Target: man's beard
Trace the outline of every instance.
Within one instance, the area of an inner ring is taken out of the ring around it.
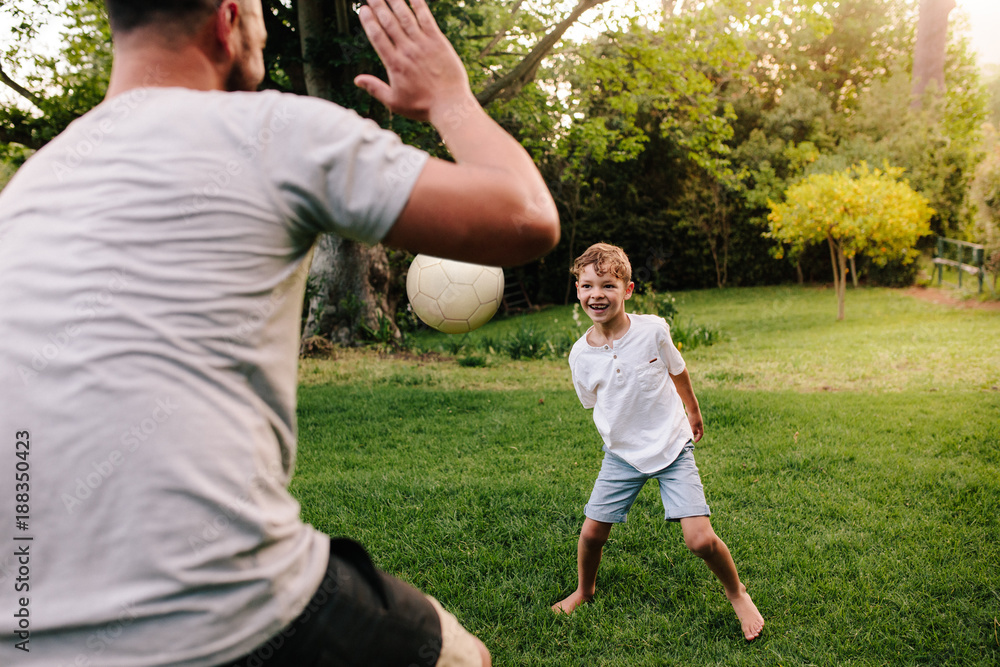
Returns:
[[[236,62],[233,66],[225,82],[225,89],[229,92],[252,92],[258,89],[260,82],[258,78],[251,75],[247,66],[242,62]]]
[[[225,89],[229,92],[252,92],[257,90],[261,82],[260,78],[251,73],[250,58],[252,50],[244,37],[241,46],[241,57],[236,59],[229,73],[225,82]]]

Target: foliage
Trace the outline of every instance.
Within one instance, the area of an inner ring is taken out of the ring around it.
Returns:
[[[985,69],[984,82],[984,86],[987,99],[987,118],[994,128],[1000,128],[1000,65],[992,65]]]
[[[62,10],[54,3],[11,2],[2,7],[16,22],[8,47],[2,54],[1,69],[9,75],[24,75],[16,84],[21,88],[19,104],[0,107],[0,160],[19,165],[35,150],[41,147],[65,128],[70,122],[90,109],[103,99],[111,69],[111,38],[104,3],[99,0],[65,0]],[[58,19],[62,22],[61,53],[49,56],[37,50],[38,32],[41,24]]]
[[[778,3],[767,0],[756,0],[744,24],[751,52],[758,56],[751,69],[759,85],[758,93],[773,100],[792,87],[806,85],[830,101],[833,109],[840,111],[852,108],[859,94],[875,81],[902,69],[912,47],[916,25],[917,3],[912,0],[820,0],[816,2],[791,1]]]
[[[540,166],[557,202],[563,224],[562,240],[553,254],[518,270],[533,303],[568,303],[573,292],[566,268],[581,249],[598,240],[623,245],[646,282],[658,290],[810,280],[826,274],[826,253],[814,247],[797,256],[795,265],[772,258],[759,229],[767,224],[768,206],[805,175],[839,172],[862,161],[905,168],[909,185],[931,202],[933,231],[971,240],[980,236],[966,192],[982,152],[980,125],[1000,97],[1000,77],[994,73],[983,88],[968,45],[955,34],[949,43],[946,94],[928,99],[920,112],[909,111],[909,81],[918,2],[912,0],[708,0],[676,4],[674,13],[631,1],[616,6],[599,1],[580,20],[588,30],[563,34],[527,76],[491,99],[487,111],[519,139]],[[30,94],[0,111],[0,162],[15,165],[102,98],[109,70],[110,42],[102,3],[96,0],[40,1],[6,0],[0,10],[18,19],[1,64]],[[263,0],[268,31],[266,87],[306,94],[305,67],[318,66],[331,83],[331,98],[399,133],[405,141],[442,157],[448,153],[433,128],[388,113],[352,84],[357,72],[383,73],[353,11],[342,26],[331,20],[302,50],[298,0]],[[576,3],[438,0],[432,9],[465,63],[474,91],[483,91],[506,77],[569,16]],[[388,305],[402,330],[411,329],[398,277],[405,262],[392,258]],[[869,282],[906,282],[910,266],[859,262],[858,269]],[[38,32],[45,23],[66,25],[59,55],[39,54]],[[368,329],[380,328],[369,316]]]
[[[915,259],[914,247],[918,239],[929,232],[928,222],[933,212],[924,198],[898,179],[902,174],[902,169],[888,167],[885,171],[870,168],[864,162],[837,174],[813,174],[788,190],[784,204],[771,203],[770,226],[767,236],[798,249],[807,244],[831,240],[841,248],[846,258],[868,254],[877,265],[883,265],[891,258]]]
[[[637,288],[630,301],[632,310],[639,313],[654,314],[664,318],[670,324],[674,324],[678,311],[675,297],[668,293],[658,293],[646,284],[640,293]]]
[[[9,163],[0,161],[0,190],[2,190],[13,176],[15,172],[15,167]]]
[[[986,267],[994,276],[992,291],[996,292],[996,283],[1000,273],[1000,139],[996,130],[991,125],[988,129],[986,142],[989,148],[986,158],[978,166],[972,186],[970,198],[975,210],[975,223],[974,240],[986,246]]]
[[[805,246],[825,242],[830,246],[839,304],[838,319],[843,319],[843,303],[846,286],[846,261],[860,255],[868,256],[875,265],[883,266],[891,259],[899,259],[904,263],[912,262],[918,254],[914,249],[919,238],[930,232],[929,221],[934,212],[923,197],[898,180],[902,173],[901,169],[889,167],[884,171],[878,169],[870,170],[866,163],[833,174],[813,174],[787,190],[785,203],[770,203],[769,228],[765,235],[781,243],[776,253],[780,258],[786,244],[794,255],[800,253]]]
[[[900,74],[876,83],[859,98],[857,110],[843,122],[837,147],[819,157],[804,171],[808,174],[840,171],[863,160],[873,164],[888,163],[905,169],[910,186],[927,198],[936,212],[932,227],[936,233],[948,236],[964,236],[969,222],[965,213],[968,188],[977,160],[981,138],[980,126],[984,117],[984,101],[978,92],[964,92],[958,83],[941,98],[929,93],[922,108],[916,111],[903,103],[908,97],[910,83],[908,75]],[[978,80],[973,72],[964,83],[977,89]]]

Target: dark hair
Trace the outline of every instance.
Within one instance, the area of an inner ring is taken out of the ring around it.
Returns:
[[[181,23],[194,23],[206,18],[221,4],[221,0],[105,0],[111,26],[114,33],[123,33],[158,22]]]

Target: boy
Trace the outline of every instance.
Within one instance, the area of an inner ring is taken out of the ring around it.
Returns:
[[[5,532],[31,510],[20,545],[30,545],[31,574],[22,592],[8,582],[0,586],[0,665],[133,667],[242,665],[296,667],[403,665],[489,667],[488,649],[435,601],[373,566],[365,550],[349,540],[330,538],[301,520],[299,504],[288,490],[296,456],[296,374],[302,304],[312,250],[323,233],[471,262],[517,266],[553,249],[560,233],[556,207],[529,154],[483,111],[472,92],[464,66],[423,0],[370,0],[357,11],[360,22],[385,66],[388,82],[363,74],[355,82],[396,114],[433,124],[456,161],[432,158],[356,114],[325,100],[256,89],[265,77],[266,9],[260,0],[105,0],[115,43],[107,99],[30,158],[0,194],[0,434],[21,451],[15,483],[9,455],[0,466],[0,524]],[[0,552],[0,580],[17,565],[9,542]],[[23,625],[5,615],[23,607]],[[20,567],[27,573],[27,546]]]
[[[605,458],[587,506],[578,546],[578,587],[569,597],[551,606],[554,612],[571,613],[577,606],[593,599],[602,550],[614,523],[623,523],[642,486],[652,477],[659,481],[666,520],[680,522],[687,547],[704,560],[721,583],[741,622],[743,634],[749,642],[759,636],[765,623],[741,581],[727,546],[716,536],[709,521],[709,511],[692,451],[703,434],[702,418],[685,363],[672,341],[665,321],[657,316],[625,314],[624,302],[631,297],[634,287],[629,260],[621,248],[601,243],[589,247],[573,264],[579,302],[594,324],[574,345],[569,358],[575,388],[583,405],[594,410],[594,421],[604,441]]]

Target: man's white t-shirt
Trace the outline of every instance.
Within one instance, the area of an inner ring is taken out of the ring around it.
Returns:
[[[352,112],[322,100],[276,93],[228,93],[156,88],[131,91],[98,105],[30,159],[0,195],[0,517],[0,665],[123,667],[218,664],[253,650],[298,616],[320,584],[328,560],[329,538],[301,521],[298,504],[287,491],[296,452],[296,373],[303,294],[311,248],[319,232],[333,232],[368,243],[381,240],[405,205],[428,156]],[[25,440],[23,458],[15,458],[16,439]],[[23,608],[30,618],[24,625],[13,616]]]
[[[654,315],[629,314],[630,326],[627,332],[611,345],[593,346],[588,343],[586,334],[575,343],[569,355],[574,387],[584,408],[593,408],[593,420],[604,442],[604,449],[623,459],[642,473],[651,473],[661,470],[673,462],[693,435],[682,401],[668,375],[679,375],[685,370],[685,362],[671,339],[668,325],[664,319]]]

